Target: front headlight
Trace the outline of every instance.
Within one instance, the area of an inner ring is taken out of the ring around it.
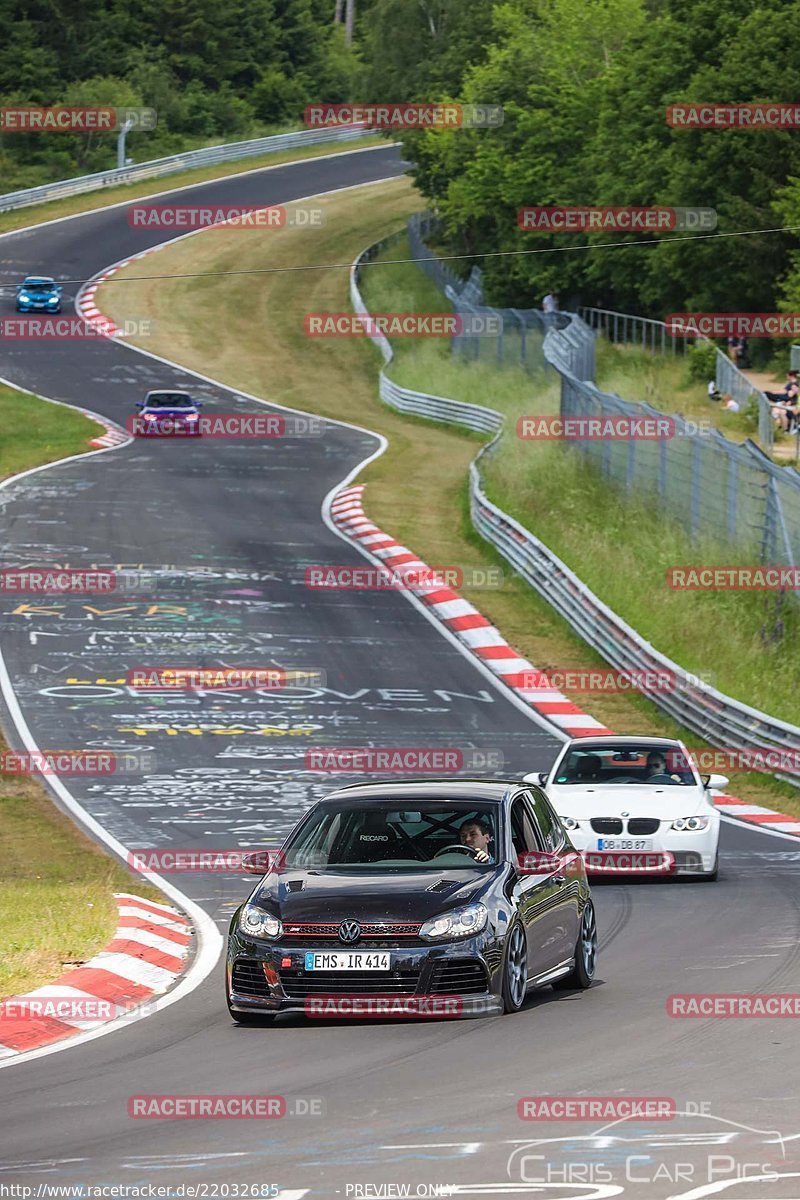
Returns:
[[[685,818],[678,818],[672,824],[671,829],[678,830],[699,831],[708,828],[710,817],[692,816]]]
[[[569,831],[577,829],[579,826],[578,821],[571,817],[567,816],[560,816],[560,820],[565,829]]]
[[[239,925],[241,931],[250,936],[274,939],[280,937],[283,931],[281,921],[270,913],[248,902],[244,907],[240,916]]]
[[[30,296],[24,292],[20,293],[18,297],[19,301],[27,303],[30,302]]]
[[[489,913],[483,904],[478,903],[453,910],[424,922],[419,931],[419,937],[431,940],[439,940],[447,938],[468,936],[480,932],[486,925]]]
[[[54,295],[49,297],[47,302],[50,304],[57,304],[59,300],[59,297]]]

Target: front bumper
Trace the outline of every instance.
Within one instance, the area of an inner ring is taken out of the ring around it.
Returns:
[[[372,1017],[468,1017],[500,1014],[503,1010],[501,991],[502,943],[490,932],[444,944],[406,946],[359,944],[358,950],[388,950],[391,955],[391,972],[329,972],[305,971],[304,964],[307,950],[325,951],[344,948],[338,945],[282,945],[249,939],[236,932],[229,936],[226,968],[228,1001],[232,1012],[293,1013],[313,1018],[349,1017],[360,1019]]]
[[[657,876],[696,875],[709,873],[715,868],[719,836],[719,823],[715,820],[704,830],[697,831],[661,829],[657,833],[643,837],[626,834],[611,836],[617,841],[625,844],[613,853],[617,856],[619,869],[613,871],[601,863],[601,856],[606,852],[599,847],[600,840],[609,840],[589,829],[569,830],[569,837],[576,849],[583,855],[587,874],[595,878],[610,874],[621,875],[650,875]],[[656,863],[647,861],[649,857],[670,854],[675,861],[672,870],[658,869]],[[647,848],[636,848],[643,841],[647,843]],[[625,865],[625,855],[631,860],[629,866]]]

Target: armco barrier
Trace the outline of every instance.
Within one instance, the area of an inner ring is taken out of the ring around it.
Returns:
[[[390,380],[382,368],[379,379],[379,393],[382,400],[389,406],[399,411],[446,423],[463,425],[474,431],[487,432],[498,430],[502,423],[502,416],[492,409],[415,391],[402,387]],[[398,240],[403,236],[402,232],[383,240],[370,247],[357,258],[351,267],[350,280],[350,295],[354,311],[363,315],[368,313],[359,289],[359,279],[362,266],[376,256],[386,245]],[[386,364],[393,360],[393,350],[387,338],[381,334],[373,334],[371,338],[379,348]]]
[[[779,720],[723,694],[708,685],[689,678],[683,668],[660,653],[607,606],[572,571],[533,534],[489,500],[482,487],[479,462],[498,446],[503,416],[491,409],[410,391],[390,382],[381,370],[380,398],[406,412],[496,432],[491,442],[480,451],[470,467],[470,508],[474,527],[567,622],[574,631],[616,669],[638,673],[670,671],[685,685],[674,690],[647,693],[651,700],[680,723],[716,747],[800,751],[800,728]],[[363,251],[351,268],[350,290],[354,310],[365,315],[368,311],[359,288],[360,265],[374,257],[390,238]],[[393,356],[391,345],[383,335],[372,336],[388,365]],[[800,787],[800,771],[776,772],[777,777]],[[545,349],[557,337],[556,333],[547,335]],[[557,355],[553,346],[548,357],[552,361]]]
[[[8,211],[117,185],[136,182],[198,167],[212,165],[301,146],[351,141],[374,133],[361,124],[298,131],[239,142],[213,146],[125,167],[117,168],[0,195],[0,212]]]

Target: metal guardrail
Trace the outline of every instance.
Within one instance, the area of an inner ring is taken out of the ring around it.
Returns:
[[[603,334],[612,342],[631,342],[645,350],[665,352],[669,343],[673,355],[680,349],[685,353],[692,341],[713,346],[716,352],[715,367],[715,382],[719,392],[732,396],[741,406],[752,396],[756,396],[759,409],[758,431],[760,440],[765,449],[770,451],[774,443],[774,424],[771,407],[766,397],[720,348],[704,335],[698,335],[692,339],[670,335],[664,322],[603,309],[588,307],[578,310],[589,327]]]
[[[277,151],[310,145],[352,141],[374,132],[361,124],[328,128],[304,130],[204,148],[121,168],[117,168],[0,195],[0,213],[117,185],[136,182],[203,166],[213,165]]]
[[[408,389],[392,381],[382,368],[379,379],[379,394],[384,403],[399,411],[450,424],[458,424],[479,432],[491,432],[500,428],[503,419],[500,414],[491,409]],[[387,246],[403,237],[402,231],[378,242],[359,255],[351,267],[350,280],[350,296],[354,311],[362,315],[367,315],[368,311],[361,295],[359,285],[361,268]],[[394,354],[391,344],[383,334],[370,334],[371,339],[378,346],[387,365],[392,361]]]
[[[573,630],[617,669],[638,673],[671,671],[678,682],[677,690],[648,693],[649,698],[671,717],[712,745],[724,748],[800,751],[800,728],[771,717],[687,675],[683,668],[660,653],[598,598],[561,559],[551,552],[534,534],[490,501],[483,489],[480,472],[481,460],[496,449],[502,433],[502,414],[481,407],[480,412],[495,416],[497,433],[490,443],[482,448],[470,466],[470,510],[475,528],[511,565],[565,620]],[[386,244],[387,238],[361,254],[351,268],[350,289],[355,312],[368,313],[359,288],[359,268]],[[555,339],[567,344],[573,339],[578,355],[581,337],[570,339],[571,328],[563,332],[551,331],[545,338],[545,356],[560,369],[565,352]],[[422,405],[435,405],[446,421],[443,398],[403,390],[404,411],[427,415]],[[379,335],[373,336],[387,364],[394,354],[388,340]],[[450,400],[459,424],[466,423],[467,410],[476,407]],[[800,771],[778,771],[778,777],[800,787]]]

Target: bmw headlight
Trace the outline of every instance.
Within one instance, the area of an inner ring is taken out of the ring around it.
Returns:
[[[571,817],[567,816],[561,816],[559,819],[566,830],[571,831],[579,828],[578,821]]]
[[[422,924],[419,933],[420,937],[429,940],[439,940],[447,938],[468,936],[480,932],[487,925],[488,911],[483,904],[477,903],[460,908],[430,919]]]
[[[27,293],[21,292],[18,297],[19,301],[26,303],[29,303],[31,298]]]
[[[248,902],[244,907],[240,916],[239,925],[241,931],[249,936],[276,939],[283,933],[281,921],[271,914]]]
[[[51,295],[53,296],[48,297],[47,302],[50,304],[57,304],[60,298],[56,295]]]
[[[702,816],[693,816],[685,818],[678,818],[672,824],[671,828],[675,830],[698,831],[706,829],[709,824],[710,818]]]

